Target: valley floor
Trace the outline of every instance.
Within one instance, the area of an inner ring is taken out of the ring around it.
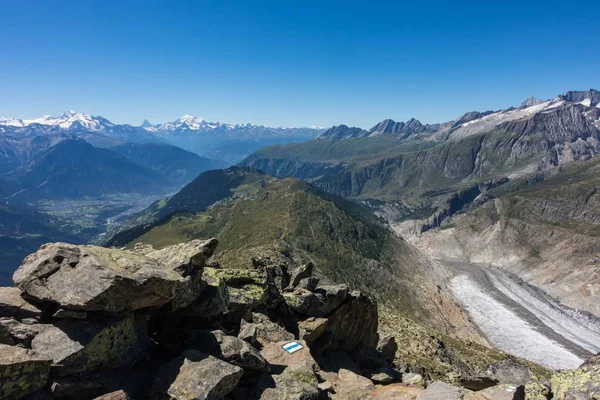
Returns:
[[[453,260],[440,260],[453,274],[450,284],[451,292],[469,314],[472,320],[485,335],[491,343],[508,353],[528,359],[555,369],[576,368],[588,357],[600,351],[600,319],[565,307],[540,290],[499,269]]]

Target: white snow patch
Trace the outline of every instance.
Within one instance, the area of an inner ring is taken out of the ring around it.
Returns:
[[[583,105],[587,107],[591,106],[591,99],[587,98],[577,104],[579,104]]]
[[[451,288],[452,292],[462,304],[476,324],[494,345],[515,356],[523,357],[554,369],[576,368],[584,361],[559,344],[539,332],[530,324],[521,318],[514,312],[487,293],[471,278],[465,275],[460,275],[453,278],[451,282]]]

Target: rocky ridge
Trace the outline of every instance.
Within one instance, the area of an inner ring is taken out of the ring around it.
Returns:
[[[228,269],[208,261],[218,244],[215,239],[190,241],[156,250],[150,246],[139,244],[130,250],[53,243],[28,256],[14,275],[15,287],[0,288],[0,398],[127,399],[416,399],[549,399],[553,390],[557,399],[568,399],[574,392],[579,396],[597,396],[599,388],[593,377],[599,367],[597,356],[577,370],[560,372],[552,378],[552,387],[516,359],[490,365],[478,373],[457,377],[455,385],[431,380],[426,370],[413,371],[399,357],[404,341],[398,343],[393,336],[379,334],[377,302],[344,284],[321,284],[313,274],[313,264],[290,265],[265,258],[254,258],[247,269]]]

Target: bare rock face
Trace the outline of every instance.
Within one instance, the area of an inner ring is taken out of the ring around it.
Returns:
[[[0,345],[0,398],[5,399],[20,399],[44,387],[48,379],[50,370],[51,360],[37,356],[29,350],[17,347],[4,345]]]
[[[325,333],[327,326],[327,318],[317,318],[311,317],[307,319],[298,323],[299,333],[299,338],[304,341],[310,346],[315,342]]]
[[[344,284],[338,285],[332,285],[317,287],[314,292],[322,296],[324,303],[323,314],[329,314],[343,303],[347,298],[350,292],[348,286]]]
[[[390,362],[390,363],[394,361],[398,346],[395,340],[395,336],[387,335],[379,340],[377,347],[377,349],[381,354],[386,361]]]
[[[97,319],[93,321],[64,320],[48,326],[34,337],[31,343],[32,350],[36,355],[53,360],[52,372],[53,376],[62,376],[94,371],[102,369],[114,369],[130,365],[140,358],[145,351],[148,343],[144,326],[140,327],[133,315],[123,318]]]
[[[256,329],[257,341],[265,345],[271,342],[290,341],[294,339],[294,335],[286,330],[285,328],[276,323],[271,321],[266,315],[259,313],[252,313],[252,319]]]
[[[359,348],[376,348],[378,341],[378,335],[377,331],[378,323],[378,315],[377,306],[375,302],[365,295],[359,292],[352,292],[346,301],[328,316],[327,330],[336,342],[339,349],[346,350],[353,350]]]
[[[46,244],[35,253],[28,256],[13,275],[14,283],[26,294],[40,301],[58,304],[67,309],[89,311],[99,311],[116,313],[150,307],[159,307],[169,302],[173,302],[172,308],[185,307],[199,296],[202,286],[201,276],[203,264],[216,245],[216,239],[205,241],[193,241],[152,252],[144,255],[139,252],[104,248],[96,246],[78,246],[62,243]]]
[[[28,319],[38,320],[41,318],[42,310],[36,306],[30,303],[22,297],[22,292],[20,289],[13,287],[0,287],[0,316],[13,318],[17,320]]]
[[[375,386],[371,380],[346,369],[340,369],[337,378],[333,383],[334,393],[331,397],[334,400],[361,400],[366,398],[375,388]]]
[[[230,393],[237,385],[243,373],[242,369],[213,357],[194,350],[187,350],[180,356],[163,365],[157,373],[153,389],[154,398],[162,398],[166,395],[169,399],[182,400],[217,400]]]
[[[223,313],[227,311],[229,304],[229,293],[228,288],[224,280],[218,277],[214,268],[204,268],[202,279],[205,283],[204,288],[199,296],[186,310],[190,316],[201,316],[212,317]]]

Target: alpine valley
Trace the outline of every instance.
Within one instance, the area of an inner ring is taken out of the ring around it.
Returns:
[[[19,398],[30,394],[54,398],[151,399],[362,400],[408,399],[412,400],[595,399],[600,392],[600,228],[600,91],[571,91],[550,100],[528,99],[519,106],[495,111],[469,111],[453,121],[433,124],[387,119],[368,129],[339,125],[326,130],[212,123],[187,115],[172,123],[134,127],[75,112],[33,120],[0,119],[2,209],[0,229],[6,244],[4,279],[12,275],[15,287],[0,287],[0,350],[7,361],[0,365],[0,393]]]

